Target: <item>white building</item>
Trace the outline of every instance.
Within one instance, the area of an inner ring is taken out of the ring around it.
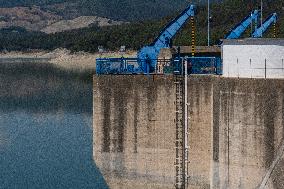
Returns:
[[[284,78],[284,39],[281,39],[249,38],[247,39],[237,39],[223,40],[222,48],[223,70],[223,76],[226,77],[254,78]]]

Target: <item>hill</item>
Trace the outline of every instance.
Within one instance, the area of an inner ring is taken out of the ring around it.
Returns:
[[[39,32],[31,32],[17,28],[13,28],[11,33],[8,29],[0,31],[0,41],[1,39],[0,49],[13,50],[20,50],[41,49],[52,50],[61,47],[69,49],[73,51],[84,51],[93,52],[97,51],[98,46],[101,45],[110,50],[115,50],[119,49],[121,45],[125,45],[129,49],[137,50],[142,46],[148,44],[157,36],[159,32],[177,13],[172,15],[158,20],[142,21],[114,26],[99,27],[95,26],[88,28],[79,29],[53,34],[46,34]],[[212,4],[211,43],[216,44],[219,39],[224,37],[225,34],[235,25],[241,21],[244,17],[248,15],[251,10],[257,8],[257,5],[251,6],[248,2],[243,0],[228,0],[221,3]],[[284,0],[274,0],[273,2],[267,1],[264,5],[264,18],[273,12],[277,12],[279,16],[279,19],[277,23],[277,36],[284,38]],[[199,6],[196,17],[196,39],[197,45],[207,45],[207,11],[205,6]],[[174,40],[174,45],[189,45],[191,33],[189,22],[177,35]],[[272,28],[266,32],[265,37],[272,37],[273,30]],[[249,29],[242,37],[248,37],[250,33]]]
[[[45,11],[40,8],[41,7],[34,6],[32,7],[22,7],[4,8],[0,8],[0,28],[17,27],[22,27],[28,30],[35,31],[41,30],[43,28],[50,24],[57,22],[62,19],[62,17],[56,14],[49,11]]]
[[[0,0],[0,28],[15,27],[22,27],[28,30],[37,31],[47,31],[47,33],[64,31],[77,28],[88,27],[89,25],[93,25],[97,23],[98,26],[107,25],[116,25],[121,23],[121,21],[128,22],[133,22],[145,20],[161,19],[161,18],[172,14],[184,8],[188,4],[187,0],[121,0],[43,0]],[[199,5],[205,0],[199,0]],[[106,22],[110,24],[103,24]]]
[[[124,23],[124,22],[112,20],[111,19],[95,16],[79,16],[74,18],[69,19],[62,16],[61,15],[46,9],[44,9],[38,6],[33,6],[29,7],[20,7],[4,8],[0,8],[0,28],[19,27],[25,28],[26,30],[33,31],[42,31],[46,33],[52,33],[81,28],[88,27],[92,25],[102,26],[117,25]]]
[[[122,0],[8,0],[0,0],[0,7],[6,8],[10,7],[14,7],[25,6],[25,7],[38,6],[43,9],[51,11],[63,17],[68,19],[73,18],[80,16],[93,16],[106,17],[114,20],[131,21],[160,18],[168,15],[172,13],[180,10],[189,3],[188,0]],[[199,4],[208,0],[196,0],[195,2]],[[212,2],[217,0],[211,0]]]

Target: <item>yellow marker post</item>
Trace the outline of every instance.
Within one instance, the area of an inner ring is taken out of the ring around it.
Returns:
[[[191,17],[191,52],[193,58],[195,55],[195,30],[194,17]]]
[[[274,38],[276,38],[276,24],[275,21],[273,25],[274,25],[273,29],[274,27]]]

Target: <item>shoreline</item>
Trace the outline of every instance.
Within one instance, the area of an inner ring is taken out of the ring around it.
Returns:
[[[38,60],[42,59],[42,62],[51,63],[61,68],[63,68],[69,70],[69,69],[78,71],[95,70],[96,66],[96,58],[103,57],[120,57],[122,56],[120,52],[111,52],[99,53],[77,52],[73,53],[72,54],[70,50],[59,48],[61,49],[56,49],[52,51],[43,51],[25,52],[17,51],[5,52],[7,53],[1,52],[0,55],[0,62],[4,60],[6,61],[14,59],[14,61],[20,59],[29,61],[29,59],[34,59]],[[124,57],[136,57],[136,51],[128,51],[123,54]],[[30,63],[37,63],[37,61],[33,61]]]

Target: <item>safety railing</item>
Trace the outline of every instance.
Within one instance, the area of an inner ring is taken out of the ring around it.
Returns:
[[[221,59],[216,57],[190,57],[186,58],[164,59],[148,59],[126,58],[100,58],[96,59],[96,73],[99,74],[180,74],[184,73],[184,61],[187,61],[188,65],[188,74],[215,74],[222,75],[222,68]]]
[[[138,60],[137,58],[100,58],[96,59],[96,73],[99,74],[135,74],[133,73],[139,74],[139,73],[143,74],[143,69],[141,65],[142,65]]]
[[[129,58],[125,58],[121,57],[123,58],[100,58],[96,59],[96,73],[99,74],[143,74],[158,73],[162,74],[163,72],[163,67],[166,66],[170,66],[172,60],[170,59],[145,59]]]
[[[217,57],[190,57],[185,60],[188,62],[188,73],[191,74],[209,74],[222,75],[222,65],[221,58]]]
[[[205,74],[222,75],[222,65],[221,58],[217,57],[186,57],[188,58],[175,59],[171,62],[170,66],[166,66],[162,69],[164,69],[164,74],[170,73],[179,74],[184,73],[184,62],[182,64],[181,61],[185,61],[187,62],[187,73],[190,74]]]

